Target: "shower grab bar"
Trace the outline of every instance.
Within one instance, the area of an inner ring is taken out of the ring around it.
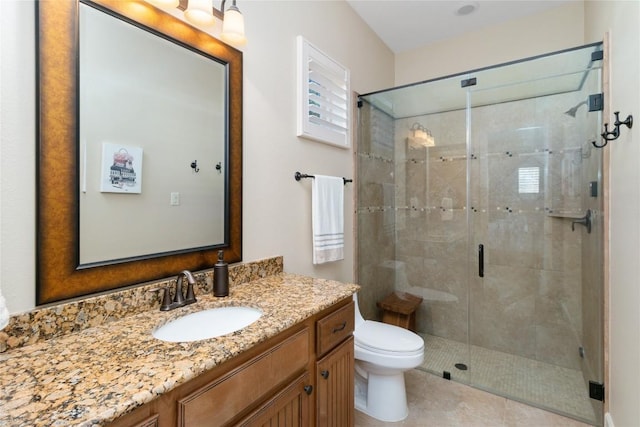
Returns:
[[[484,246],[483,244],[479,244],[478,249],[479,270],[479,277],[484,277]]]

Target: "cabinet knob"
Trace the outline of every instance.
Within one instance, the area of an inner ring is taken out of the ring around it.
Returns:
[[[303,388],[307,395],[309,395],[311,394],[313,390],[313,386],[311,385],[307,385]]]
[[[329,371],[325,370],[322,370],[320,373],[320,374],[324,379],[328,379],[329,375]]]

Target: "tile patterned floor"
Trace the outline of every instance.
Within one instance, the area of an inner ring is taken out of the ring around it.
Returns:
[[[443,371],[449,371],[454,380],[467,384],[471,383],[471,374],[475,384],[483,384],[482,388],[518,401],[527,402],[539,407],[548,409],[571,416],[591,424],[597,424],[598,416],[595,412],[588,394],[587,386],[580,371],[565,368],[475,346],[471,346],[470,355],[465,344],[429,335],[422,335],[425,340],[425,362],[421,368],[441,377]],[[471,368],[467,371],[462,371],[455,368],[457,362],[465,363]]]
[[[356,410],[355,427],[379,427],[392,426],[425,427],[429,426],[438,427],[588,427],[588,425],[577,421],[482,391],[454,381],[449,381],[421,370],[411,370],[405,374],[409,412],[409,418],[397,423],[380,422]]]

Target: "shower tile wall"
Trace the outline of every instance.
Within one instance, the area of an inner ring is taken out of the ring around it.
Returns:
[[[471,115],[470,134],[473,146],[466,152],[466,111],[455,111],[396,121],[396,261],[396,288],[422,295],[425,299],[417,315],[419,331],[460,341],[475,345],[576,369],[581,365],[578,348],[582,343],[582,272],[581,225],[572,233],[569,216],[583,215],[586,184],[581,168],[585,155],[589,150],[586,136],[572,118],[562,113],[585,97],[580,93],[559,95],[474,108]],[[413,149],[407,143],[408,130],[415,121],[431,130],[436,142],[436,147]],[[480,242],[485,245],[485,279],[477,277],[477,246]],[[527,189],[521,174],[534,171],[534,188]],[[469,183],[470,192],[467,196],[467,154],[471,155]]]
[[[423,118],[399,120],[396,124],[396,143],[397,226],[396,257],[398,261],[398,272],[397,289],[422,296],[424,301],[417,314],[417,330],[463,342],[467,341],[468,322],[467,311],[468,280],[467,261],[468,240],[466,210],[466,162],[465,111],[457,111],[433,115]],[[407,139],[408,129],[416,122],[426,126],[436,138],[436,146],[432,148],[412,148]],[[439,140],[448,141],[441,145]]]
[[[375,319],[380,317],[375,303],[394,291],[395,281],[395,225],[396,219],[394,206],[395,202],[394,172],[394,123],[390,116],[364,102],[359,111],[359,131],[356,150],[357,184],[358,188],[357,213],[358,253],[357,282],[363,286],[359,294],[359,305],[364,318]]]

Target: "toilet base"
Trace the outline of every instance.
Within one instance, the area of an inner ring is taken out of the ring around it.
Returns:
[[[388,422],[397,422],[406,419],[408,415],[408,410],[405,387],[404,372],[401,372],[390,375],[383,375],[367,373],[368,378],[365,378],[356,368],[355,381],[355,405],[356,409],[378,420]]]

